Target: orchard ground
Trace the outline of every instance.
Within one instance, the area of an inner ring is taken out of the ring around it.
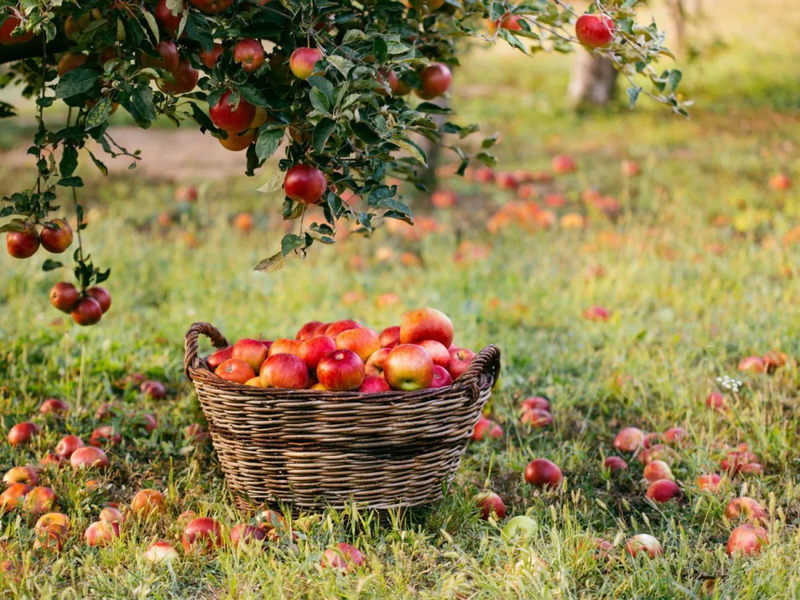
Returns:
[[[254,191],[269,175],[254,180],[222,167],[203,176],[202,162],[217,142],[159,129],[157,143],[129,144],[145,151],[142,167],[128,173],[126,161],[107,179],[91,177],[82,194],[89,211],[88,247],[101,265],[112,267],[113,307],[97,328],[78,329],[48,305],[47,294],[58,275],[41,273],[39,255],[28,263],[0,257],[0,394],[1,430],[32,417],[44,427],[37,442],[22,449],[0,444],[2,470],[40,460],[67,431],[89,438],[97,406],[110,400],[157,414],[159,427],[150,437],[129,436],[109,452],[113,467],[98,490],[86,491],[86,476],[63,469],[45,479],[74,523],[61,555],[34,554],[32,524],[15,513],[1,520],[9,554],[22,561],[23,580],[5,593],[37,597],[181,597],[320,596],[413,597],[693,597],[710,588],[721,597],[796,597],[800,591],[798,519],[800,304],[800,235],[790,233],[800,222],[800,65],[790,43],[800,21],[790,2],[759,3],[749,0],[707,7],[708,18],[690,28],[690,42],[701,52],[695,60],[683,59],[687,93],[699,100],[689,122],[642,103],[632,114],[623,106],[576,116],[563,109],[570,59],[543,56],[529,62],[510,52],[473,53],[455,78],[460,119],[502,134],[500,170],[548,170],[553,154],[571,154],[581,169],[540,187],[540,193],[563,193],[568,203],[555,214],[580,213],[586,222],[567,217],[546,230],[505,226],[490,234],[485,222],[514,196],[493,186],[446,179],[460,197],[456,207],[431,213],[442,229],[415,240],[383,230],[368,241],[355,236],[332,248],[318,248],[275,274],[257,274],[251,267],[279,244],[278,197]],[[215,517],[228,528],[244,519],[233,510],[211,448],[187,442],[182,429],[203,419],[192,389],[182,376],[182,336],[194,320],[210,320],[230,338],[292,335],[306,320],[353,317],[378,329],[396,322],[405,308],[435,306],[453,317],[458,344],[475,349],[494,342],[503,349],[503,376],[488,408],[504,430],[503,439],[471,444],[447,499],[432,508],[392,514],[383,524],[375,514],[326,512],[295,544],[268,544],[265,551],[224,551],[206,558],[181,558],[168,567],[147,565],[140,555],[157,538],[179,545],[178,516],[187,509]],[[672,469],[684,492],[681,500],[657,505],[646,501],[641,464],[628,455],[629,470],[612,478],[601,469],[617,432],[628,425],[657,433],[681,425],[692,437]],[[127,503],[140,487],[158,487],[168,498],[167,516],[127,528],[122,539],[104,550],[85,547],[81,533],[108,502]],[[728,558],[724,548],[734,524],[722,518],[726,503],[741,494],[757,499],[769,510],[769,544],[758,557]],[[498,526],[480,520],[470,498],[485,487],[501,495],[510,516],[528,514],[538,525],[528,540],[506,543]],[[700,492],[695,478],[720,470],[721,446],[746,442],[761,459],[765,474],[727,476],[719,493]],[[366,556],[367,565],[350,576],[319,568],[321,553],[336,542],[354,543]],[[524,483],[522,470],[533,458],[547,458],[561,467],[566,483],[558,492],[541,492]],[[554,425],[533,431],[519,424],[519,401],[532,394],[551,398]],[[17,170],[19,131],[3,123],[2,192],[32,169]],[[790,360],[773,375],[736,373],[740,358],[781,350]],[[121,382],[136,371],[168,384],[168,399],[152,402]],[[665,555],[653,560],[625,556],[625,539],[641,532],[658,538]],[[618,199],[624,210],[615,222],[579,199],[588,187]],[[39,403],[48,397],[64,398],[74,410],[64,425],[37,416]],[[200,201],[180,208],[171,198],[177,184],[198,185]],[[723,391],[731,410],[721,414],[705,408],[711,391]],[[767,183],[778,171],[794,175],[794,188],[775,192]],[[611,312],[608,322],[585,320],[582,311],[598,304]],[[643,169],[636,179],[620,175],[620,161],[633,158]],[[716,378],[728,375],[744,383],[738,395],[720,388]],[[232,223],[241,212],[252,213],[255,228],[247,235]],[[614,543],[610,558],[595,554],[594,537]],[[159,224],[163,212],[173,223]]]

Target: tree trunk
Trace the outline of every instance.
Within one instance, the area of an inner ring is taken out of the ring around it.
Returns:
[[[684,0],[669,0],[667,4],[669,9],[670,15],[675,31],[675,40],[674,47],[677,53],[685,54],[686,26],[686,12],[684,4]],[[699,8],[702,10],[702,6]]]
[[[576,57],[568,90],[569,103],[573,107],[578,107],[586,103],[601,106],[608,104],[614,97],[616,90],[616,84],[618,73],[612,61],[604,56],[580,49]]]

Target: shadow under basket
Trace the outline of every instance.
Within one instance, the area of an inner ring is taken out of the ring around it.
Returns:
[[[382,509],[420,506],[440,499],[457,470],[473,430],[500,372],[500,349],[495,345],[486,346],[472,361],[467,371],[448,387],[407,392],[395,391],[373,394],[311,390],[264,389],[226,381],[213,374],[198,353],[198,337],[203,333],[219,349],[230,344],[214,326],[202,322],[191,325],[185,340],[185,373],[195,386],[228,487],[240,509],[249,510],[266,505],[288,504],[296,511],[342,508],[353,503],[362,508]]]

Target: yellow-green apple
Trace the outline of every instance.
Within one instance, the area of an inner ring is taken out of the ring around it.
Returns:
[[[767,532],[764,528],[750,524],[744,524],[735,528],[730,535],[727,545],[726,551],[729,556],[739,553],[747,555],[758,554],[762,546],[768,543],[768,536]]]
[[[559,467],[553,463],[545,459],[534,459],[525,467],[524,474],[525,481],[530,484],[541,487],[556,488],[560,485],[563,479],[562,473]]]
[[[323,324],[322,322],[318,321],[310,321],[303,325],[296,335],[296,339],[300,341],[305,341],[317,335],[316,332]]]
[[[299,349],[299,357],[304,361],[311,372],[315,372],[320,361],[323,357],[336,349],[336,342],[328,336],[320,335],[301,342]]]
[[[337,349],[353,350],[363,361],[367,361],[372,354],[381,348],[379,338],[374,330],[364,327],[344,331],[337,336],[335,340]]]
[[[76,470],[88,468],[105,468],[109,466],[109,460],[106,454],[102,449],[92,446],[87,446],[76,449],[70,457],[70,464]]]
[[[101,446],[116,445],[120,443],[122,438],[119,432],[113,427],[109,425],[105,425],[97,428],[92,432],[89,443],[93,446],[99,447]]]
[[[384,377],[384,368],[386,359],[390,352],[390,347],[383,347],[372,354],[365,364],[365,372],[367,376]]]
[[[614,35],[615,27],[614,21],[606,15],[599,13],[593,14],[585,14],[578,18],[575,29],[578,40],[583,46],[594,49],[604,47],[611,43]]]
[[[52,287],[49,294],[50,303],[55,308],[66,313],[70,313],[77,303],[80,297],[80,293],[73,284],[66,282],[59,282]]]
[[[464,372],[466,372],[475,356],[474,352],[463,348],[451,348],[449,351],[451,359],[449,369],[448,369],[451,376],[454,381],[458,379]]]
[[[44,401],[40,407],[39,411],[41,415],[49,416],[64,417],[69,411],[69,406],[64,400],[52,398]]]
[[[93,298],[100,304],[103,314],[105,314],[109,309],[111,305],[111,297],[109,292],[104,288],[100,286],[94,286],[87,289],[86,292],[89,296]]]
[[[620,431],[614,440],[613,445],[618,451],[625,452],[634,452],[644,446],[645,435],[640,429],[633,427],[628,427]]]
[[[242,360],[250,365],[254,372],[258,372],[262,364],[267,358],[268,350],[261,341],[253,339],[241,339],[233,347],[232,358]]]
[[[50,511],[53,507],[56,500],[56,496],[52,489],[48,487],[40,486],[34,488],[29,491],[25,498],[24,507],[25,511],[34,516],[40,516]]]
[[[29,442],[40,433],[40,428],[35,423],[29,422],[23,422],[15,425],[10,429],[7,435],[8,442],[13,446],[24,444]]]
[[[452,80],[452,75],[449,68],[445,65],[440,63],[434,63],[424,68],[419,74],[421,82],[421,88],[415,90],[416,95],[422,99],[426,100],[430,100],[444,94],[450,87]]]
[[[432,340],[423,340],[417,344],[426,349],[430,354],[434,364],[442,367],[446,370],[450,369],[451,357],[448,348],[438,341]]]
[[[568,155],[557,155],[552,160],[551,164],[553,171],[557,174],[565,174],[575,172],[577,169],[577,165],[574,159]]]
[[[84,442],[82,441],[80,437],[73,435],[67,435],[60,440],[57,445],[55,450],[58,455],[64,458],[70,458],[76,450],[85,446]]]
[[[260,376],[263,386],[269,388],[292,389],[306,389],[309,377],[307,364],[300,358],[293,354],[277,354],[268,358],[263,364],[260,371]]]
[[[224,51],[224,47],[220,43],[215,43],[211,51],[200,50],[199,55],[201,59],[205,65],[208,69],[212,69],[215,65]]]
[[[247,524],[241,523],[232,528],[229,536],[230,542],[234,547],[243,546],[249,544],[260,545],[267,539],[268,531],[264,529]]]
[[[179,558],[178,552],[172,545],[165,541],[157,541],[150,545],[146,551],[142,555],[145,561],[156,564],[170,562]]]
[[[373,376],[366,376],[357,391],[364,394],[370,394],[386,392],[392,390],[386,381],[386,380],[381,377]]]
[[[141,63],[143,67],[157,68],[166,70],[171,73],[177,70],[180,60],[178,48],[174,41],[170,40],[162,40],[156,45],[155,50],[159,56],[158,58],[149,55],[144,52],[141,53]]]
[[[655,460],[646,465],[643,472],[643,477],[651,483],[661,480],[675,480],[669,465],[663,461]]]
[[[219,377],[228,381],[244,384],[255,376],[253,369],[249,364],[239,359],[232,358],[225,361],[215,370],[215,374]]]
[[[509,541],[519,539],[524,539],[529,538],[535,534],[537,530],[537,523],[531,518],[523,515],[519,515],[512,518],[507,522],[502,531],[502,536],[504,540]]]
[[[220,97],[216,104],[209,108],[209,116],[214,125],[218,128],[230,134],[236,134],[241,132],[248,128],[255,115],[255,107],[239,96],[238,103],[234,106],[230,101],[231,91],[226,91]]]
[[[207,358],[207,362],[209,369],[214,370],[219,367],[222,363],[229,359],[233,358],[233,346],[229,346],[225,348],[217,351]]]
[[[268,358],[280,354],[291,354],[300,357],[300,347],[302,343],[300,340],[285,338],[276,339],[270,346],[268,353]]]
[[[164,76],[158,83],[160,89],[165,92],[175,94],[182,94],[190,92],[196,87],[199,79],[199,71],[193,68],[189,60],[181,59],[177,68],[174,72],[165,74]]]
[[[38,481],[38,476],[35,470],[29,466],[17,466],[19,467],[14,467],[7,471],[3,478],[3,482],[7,485],[12,485],[18,483],[23,483],[34,487]]]
[[[627,469],[628,465],[622,458],[615,456],[608,456],[604,462],[604,466],[606,470],[612,473],[618,472]]]
[[[251,73],[257,70],[265,61],[265,55],[264,50],[261,44],[258,40],[251,38],[245,38],[236,43],[233,48],[233,61],[241,64],[243,69],[247,73]]]
[[[708,491],[715,492],[721,487],[721,476],[715,473],[699,475],[696,480],[698,488],[702,491]]]
[[[308,205],[314,205],[319,203],[327,189],[327,180],[323,172],[319,169],[313,166],[301,163],[291,166],[286,174],[283,185],[285,194],[291,199],[297,202]]]
[[[160,515],[165,513],[166,509],[166,500],[163,494],[157,490],[151,489],[145,489],[138,492],[131,501],[130,507],[131,511],[135,516],[147,519],[152,515]]]
[[[639,534],[630,538],[626,543],[626,550],[630,556],[635,557],[642,553],[647,554],[651,559],[662,555],[662,549],[658,540],[652,536],[647,534]]]
[[[75,323],[81,326],[88,326],[96,324],[101,320],[103,312],[100,303],[89,295],[80,299],[72,309],[71,315]]]
[[[550,411],[550,403],[548,399],[544,397],[538,396],[532,396],[524,399],[521,403],[521,408],[523,411],[537,409],[541,410]]]
[[[84,539],[87,545],[94,547],[102,547],[110,545],[115,539],[120,537],[120,529],[118,523],[109,523],[105,521],[96,521],[87,528],[84,534]]]
[[[754,499],[747,497],[740,497],[731,501],[726,507],[724,513],[729,520],[737,520],[743,516],[748,521],[757,523],[766,522],[768,515],[767,511]]]
[[[400,343],[400,326],[390,326],[383,330],[379,336],[379,340],[383,348],[392,348]]]
[[[25,496],[33,489],[29,485],[22,483],[15,483],[6,488],[0,495],[0,512],[12,511],[23,505]]]
[[[323,567],[340,569],[349,572],[355,571],[359,567],[365,565],[365,560],[362,553],[358,549],[351,545],[344,543],[338,543],[336,548],[329,548],[324,551],[321,561]]]
[[[523,410],[521,417],[521,423],[535,428],[541,428],[549,426],[553,423],[551,412],[541,409],[532,409],[530,410]]]
[[[167,0],[159,0],[154,13],[155,18],[158,24],[168,33],[170,37],[177,37],[178,30],[185,10],[182,4],[180,10],[177,14],[173,14],[172,10],[167,5]]]
[[[182,538],[182,544],[186,554],[207,552],[222,547],[223,543],[222,529],[218,522],[211,518],[205,517],[201,517],[193,520],[185,527]]]
[[[290,58],[289,65],[292,72],[298,79],[307,80],[314,72],[315,64],[322,59],[322,54],[320,50],[315,48],[297,48],[292,54]]]
[[[326,390],[333,391],[346,391],[357,390],[363,382],[365,377],[365,364],[358,354],[350,350],[336,350],[324,356],[319,362],[317,368],[317,376],[319,383],[323,385]]]
[[[680,498],[681,494],[680,487],[673,481],[669,479],[661,479],[651,483],[646,492],[646,497],[659,503],[665,503],[675,498]]]
[[[413,391],[428,388],[433,380],[434,364],[429,352],[420,346],[413,344],[403,343],[391,349],[384,363],[384,376],[386,380],[393,389],[405,391]]]
[[[39,236],[42,247],[49,252],[59,254],[65,252],[73,242],[73,230],[65,219],[54,219],[44,224]]]
[[[486,491],[476,495],[473,500],[479,509],[481,520],[488,520],[492,514],[497,519],[503,519],[506,515],[506,511],[504,503],[500,496],[492,492]]]
[[[40,244],[39,236],[33,225],[28,224],[23,231],[14,231],[7,233],[6,240],[8,254],[14,258],[23,259],[31,257],[38,251]]]
[[[422,308],[409,311],[403,315],[400,326],[400,344],[416,344],[428,340],[438,341],[448,349],[453,341],[453,326],[449,317],[440,311],[430,308]]]

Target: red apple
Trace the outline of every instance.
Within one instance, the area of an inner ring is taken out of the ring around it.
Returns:
[[[172,545],[164,541],[157,541],[150,545],[143,555],[144,560],[151,563],[155,563],[170,562],[179,558],[178,553]]]
[[[710,474],[699,475],[696,480],[698,488],[703,491],[717,491],[721,485],[721,477],[715,473]]]
[[[336,349],[336,343],[332,338],[322,335],[307,339],[300,344],[298,355],[304,361],[311,372],[315,372],[320,360],[325,356]]]
[[[522,30],[522,26],[520,23],[520,17],[506,12],[501,18],[494,21],[489,21],[488,28],[491,34],[500,29],[505,29],[511,31],[518,31]]]
[[[672,499],[681,497],[681,491],[679,487],[674,481],[667,479],[661,479],[651,483],[647,490],[646,495],[647,498],[660,503],[665,503]]]
[[[383,330],[379,336],[379,340],[383,348],[391,348],[400,343],[400,326],[390,326]]]
[[[211,51],[207,52],[201,49],[199,53],[200,58],[208,69],[212,69],[215,65],[224,51],[224,47],[220,43],[215,43]]]
[[[183,8],[176,16],[167,6],[167,0],[159,0],[154,13],[156,21],[172,38],[177,37],[178,29],[183,16]]]
[[[615,25],[613,20],[609,17],[603,14],[584,14],[576,21],[576,35],[580,43],[587,48],[599,48],[604,47],[610,44],[613,38],[615,30]]]
[[[675,480],[670,467],[666,462],[655,460],[647,464],[644,469],[643,475],[645,479],[652,483],[661,480]]]
[[[39,236],[35,228],[31,225],[26,225],[24,231],[14,231],[8,232],[6,237],[7,249],[10,256],[19,259],[26,259],[32,256],[38,251],[40,244]]]
[[[130,508],[132,513],[138,517],[147,519],[153,515],[161,515],[165,513],[166,509],[166,500],[163,494],[157,490],[151,489],[145,489],[138,492],[131,501]]]
[[[584,310],[583,317],[588,320],[596,322],[607,322],[610,318],[610,312],[604,308],[597,306],[593,306]]]
[[[729,556],[739,553],[747,555],[757,554],[760,552],[762,545],[768,544],[768,535],[766,529],[750,524],[744,524],[735,528],[732,532],[729,538],[726,551]]]
[[[299,340],[284,338],[278,338],[269,347],[268,354],[268,358],[280,354],[291,354],[300,357],[300,348],[303,343]]]
[[[608,456],[604,462],[605,468],[612,473],[618,472],[627,469],[628,465],[622,458],[615,456]]]
[[[94,286],[87,289],[86,292],[89,296],[93,298],[100,304],[103,314],[105,314],[109,309],[111,305],[111,297],[109,293],[105,288],[98,286]]]
[[[84,442],[78,436],[72,435],[67,435],[59,441],[56,447],[56,453],[63,458],[70,458],[77,449],[85,446]]]
[[[491,167],[485,166],[477,169],[474,174],[474,178],[476,182],[486,184],[494,182],[495,178],[495,172]]]
[[[84,539],[87,544],[92,547],[102,547],[107,546],[112,543],[115,538],[120,538],[120,529],[118,523],[109,523],[105,521],[96,521],[87,528],[84,534]]]
[[[92,297],[87,296],[80,299],[72,309],[71,314],[74,322],[81,326],[88,326],[96,324],[101,320],[103,312],[100,303]]]
[[[50,302],[53,307],[65,313],[70,313],[77,303],[80,297],[79,291],[73,284],[66,282],[59,282],[52,287],[49,294]]]
[[[364,394],[372,394],[390,391],[391,389],[387,382],[383,378],[375,376],[366,376],[363,382],[357,391]]]
[[[56,70],[59,77],[63,77],[66,73],[83,66],[87,63],[88,58],[85,54],[79,53],[73,53],[68,51],[62,54],[58,61]]]
[[[262,364],[267,358],[268,350],[261,341],[253,339],[241,339],[233,347],[232,358],[241,360],[250,365],[254,372],[258,372]]]
[[[657,539],[650,535],[646,534],[639,534],[630,538],[626,544],[626,550],[633,558],[642,553],[647,554],[651,559],[662,555],[663,551],[661,546]]]
[[[233,61],[241,64],[243,69],[247,73],[251,73],[257,70],[265,61],[265,54],[262,45],[258,40],[251,38],[247,38],[241,40],[234,45],[233,50]]]
[[[336,548],[332,548],[326,549],[322,556],[321,563],[323,567],[334,568],[350,572],[365,564],[365,560],[362,554],[357,548],[345,543],[338,543]]]
[[[620,431],[613,442],[614,447],[621,452],[634,452],[643,446],[645,437],[643,432],[639,429],[634,427],[629,427]]]
[[[378,351],[381,347],[378,335],[371,329],[364,327],[353,329],[349,329],[339,334],[335,339],[337,349],[347,350],[351,350],[357,354],[363,361],[367,361],[374,352]]]
[[[23,422],[15,425],[9,430],[7,437],[9,443],[13,446],[24,444],[29,442],[40,433],[40,428],[35,423],[29,422]]]
[[[65,219],[55,219],[44,224],[39,235],[42,247],[49,252],[57,254],[63,253],[69,248],[73,241],[73,230]]]
[[[308,382],[308,368],[305,362],[298,357],[292,354],[277,354],[268,358],[263,364],[260,371],[260,377],[264,387],[286,389],[306,389]]]
[[[319,321],[310,321],[302,326],[296,335],[296,339],[300,341],[305,341],[322,334],[316,334],[317,330],[324,324]]]
[[[216,549],[221,548],[223,544],[222,530],[220,524],[213,519],[206,517],[201,517],[193,520],[185,527],[182,539],[182,544],[184,549],[187,554],[198,552],[207,552]]]
[[[546,411],[550,413],[550,403],[548,399],[544,397],[538,396],[532,396],[524,399],[521,403],[521,408],[523,411],[537,409]]]
[[[40,407],[39,412],[43,415],[50,415],[60,417],[65,416],[69,411],[69,406],[64,400],[52,398],[51,399],[45,400]]]
[[[503,435],[503,429],[496,423],[481,414],[473,430],[472,436],[472,440],[478,442],[483,440],[485,436],[487,436],[493,439],[500,439]]]
[[[551,164],[553,171],[557,174],[563,174],[572,173],[577,170],[577,164],[571,156],[565,155],[557,155],[552,160]]]
[[[661,460],[669,464],[673,464],[677,459],[676,451],[671,448],[662,444],[656,444],[650,448],[643,450],[638,454],[637,459],[640,463],[645,465],[655,460]]]
[[[209,116],[214,125],[218,128],[230,134],[237,134],[248,128],[255,115],[255,107],[239,96],[238,103],[234,106],[230,101],[231,91],[225,91],[220,97],[216,104],[209,108]]]
[[[756,523],[764,523],[768,518],[768,512],[755,500],[748,497],[740,497],[731,501],[726,507],[724,513],[729,520],[737,520],[743,516],[748,521]]]
[[[253,369],[249,364],[239,359],[232,358],[225,361],[215,370],[215,374],[219,377],[228,381],[244,384],[255,376]]]
[[[528,464],[524,471],[524,478],[529,484],[541,487],[556,488],[561,484],[563,477],[560,468],[553,463],[545,459],[535,459]]]
[[[158,83],[161,90],[167,93],[178,94],[183,94],[188,93],[195,89],[199,80],[200,73],[193,67],[189,61],[185,59],[181,59],[176,70],[174,72],[166,74]]]
[[[553,422],[553,420],[550,412],[541,409],[524,410],[521,417],[521,423],[535,428],[541,428],[550,426]]]
[[[24,483],[31,486],[35,486],[38,481],[38,476],[35,470],[28,466],[12,467],[3,477],[3,482],[7,485],[12,485],[18,483]]]
[[[384,377],[393,389],[405,391],[413,391],[428,388],[433,380],[434,370],[434,363],[428,351],[418,345],[406,343],[402,343],[391,350],[384,363]]]
[[[630,178],[637,177],[641,172],[640,164],[632,160],[626,159],[621,161],[621,172],[623,177]]]
[[[480,510],[480,518],[483,520],[488,520],[490,516],[494,514],[497,519],[503,519],[506,515],[506,510],[502,498],[498,495],[492,492],[487,491],[476,495],[473,500]]]
[[[229,359],[233,358],[233,346],[229,346],[223,349],[218,350],[208,357],[207,362],[209,369],[213,371],[217,369],[222,363]]]
[[[467,371],[471,363],[475,356],[475,353],[470,350],[462,348],[450,348],[450,354],[451,360],[449,370],[450,375],[455,382],[463,373]]]
[[[422,99],[426,100],[430,100],[444,94],[450,87],[452,80],[452,76],[450,70],[446,65],[439,63],[434,63],[424,68],[419,74],[423,86],[419,89],[415,90],[416,95]]]
[[[65,533],[69,530],[71,522],[69,517],[63,513],[51,512],[43,515],[38,519],[35,525],[35,530],[40,531],[51,530],[58,531]]]
[[[101,421],[107,419],[121,418],[123,414],[121,407],[113,403],[102,403],[98,408],[94,415],[95,419]]]
[[[434,364],[442,367],[446,370],[448,370],[450,366],[451,358],[448,348],[438,341],[432,340],[425,340],[417,344],[426,349],[431,355]]]
[[[315,64],[322,59],[322,54],[319,49],[311,48],[297,48],[292,54],[290,58],[289,65],[292,72],[297,78],[304,80],[308,79],[314,72],[314,68]]]
[[[166,396],[166,388],[160,381],[147,380],[142,383],[140,387],[141,392],[151,399],[158,400],[164,399]]]
[[[162,40],[156,45],[155,50],[158,54],[160,58],[156,58],[142,52],[141,57],[141,63],[143,67],[157,68],[165,70],[171,73],[175,72],[179,66],[180,58],[178,48],[174,41],[170,40]]]
[[[783,173],[779,173],[770,178],[769,183],[770,187],[774,190],[779,191],[790,189],[792,185],[792,180],[787,174]]]
[[[0,512],[12,511],[22,506],[24,502],[25,497],[32,489],[29,485],[22,483],[15,483],[10,486],[0,494]]]
[[[109,466],[109,460],[105,452],[99,448],[91,446],[87,446],[76,449],[72,454],[70,458],[70,462],[73,468],[77,470],[87,468],[104,468]]]
[[[385,362],[390,352],[390,348],[386,347],[383,347],[372,354],[365,364],[365,372],[367,376],[384,377],[384,372]]]
[[[22,22],[19,17],[14,13],[9,14],[10,10],[5,14],[5,19],[0,27],[0,44],[5,45],[13,45],[27,42],[33,39],[35,33],[32,31],[25,31],[21,29],[17,31],[17,35],[13,35]]]
[[[297,202],[308,205],[319,204],[327,189],[327,180],[323,172],[317,168],[310,165],[302,164],[295,164],[287,171],[283,185],[285,194],[291,199]]]
[[[52,466],[58,468],[64,466],[67,461],[61,456],[55,453],[49,453],[43,457],[40,462],[40,465],[44,467]]]
[[[495,182],[497,186],[501,189],[506,190],[515,190],[519,185],[519,181],[514,173],[510,172],[501,172],[496,175]]]
[[[363,383],[365,376],[365,366],[363,360],[354,352],[350,350],[335,350],[322,358],[319,362],[317,369],[317,377],[319,381],[328,391],[346,391],[357,390]]]
[[[434,365],[434,370],[433,379],[429,387],[431,389],[436,389],[448,386],[452,384],[452,378],[447,370],[441,366],[437,365]]]
[[[268,538],[268,530],[242,523],[237,525],[231,530],[229,538],[232,545],[236,547],[249,544],[260,545]]]
[[[453,341],[453,326],[449,317],[440,311],[430,308],[422,308],[407,312],[403,316],[400,326],[400,344],[417,344],[426,340],[438,341],[448,349]]]
[[[750,356],[741,360],[738,366],[738,371],[745,372],[764,373],[767,371],[767,367],[762,357],[756,356]]]
[[[458,197],[456,193],[452,190],[438,190],[432,194],[431,201],[436,208],[444,209],[453,207],[457,203]]]
[[[98,447],[109,445],[118,445],[121,441],[121,435],[111,426],[106,425],[96,428],[92,433],[90,439],[90,445]]]
[[[232,5],[232,0],[189,0],[191,4],[201,12],[208,15],[217,15],[226,11]]]
[[[109,523],[115,523],[121,525],[127,520],[125,515],[116,506],[106,506],[101,511],[99,515],[99,521],[103,521]]]
[[[39,516],[43,515],[51,510],[55,504],[56,496],[52,489],[48,487],[41,486],[36,487],[29,491],[25,498],[24,509],[29,513],[35,516]]]
[[[344,319],[328,324],[323,334],[335,340],[338,335],[343,332],[350,329],[356,329],[362,327],[358,322],[350,319]],[[316,335],[322,335],[319,331]]]

